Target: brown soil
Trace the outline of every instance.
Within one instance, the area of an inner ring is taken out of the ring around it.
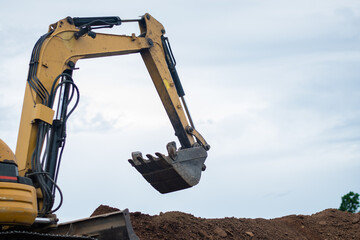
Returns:
[[[208,219],[195,217],[193,215],[180,212],[168,212],[153,216],[137,212],[131,213],[131,218],[132,226],[138,237],[142,240],[160,239],[199,240],[204,239],[208,240],[229,239],[253,239],[264,239],[274,240],[279,239],[283,240],[287,239],[292,240],[327,240],[340,239],[344,240],[351,239],[360,239],[360,213],[352,213],[344,212],[334,209],[328,209],[323,211],[309,216],[305,215],[292,215],[268,220],[259,218],[255,219],[237,218]],[[117,211],[118,209],[103,205],[100,205],[91,216],[95,215]]]

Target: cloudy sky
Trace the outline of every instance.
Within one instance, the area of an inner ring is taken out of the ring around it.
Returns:
[[[152,214],[168,211],[183,211],[199,217],[224,217],[273,218],[291,214],[310,214],[329,208],[339,208],[342,196],[350,191],[360,192],[360,82],[360,2],[356,0],[333,0],[215,1],[120,1],[104,0],[95,4],[90,1],[5,1],[1,0],[0,19],[0,113],[0,137],[15,151],[20,114],[31,51],[37,39],[47,31],[48,25],[68,16],[76,17],[95,16],[119,16],[123,19],[134,19],[148,12],[164,25],[177,61],[177,68],[186,93],[186,99],[197,128],[212,146],[200,184],[190,189],[163,195],[154,190],[127,161],[133,150],[145,153],[164,152],[166,143],[175,140],[174,132],[154,88],[140,56],[134,55],[78,61],[74,79],[81,91],[81,103],[69,120],[67,141],[58,182],[65,197],[64,204],[57,214],[62,221],[86,217],[100,204]],[[136,24],[124,24],[111,31],[117,34],[139,33]]]

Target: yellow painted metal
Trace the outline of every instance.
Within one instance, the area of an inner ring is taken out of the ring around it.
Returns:
[[[10,160],[15,161],[15,156],[14,154],[8,145],[1,139],[0,140],[0,162],[6,160]]]
[[[31,186],[23,184],[6,182],[0,182],[0,225],[27,225],[29,226],[34,223],[35,219],[37,215],[37,202],[36,197],[35,188]]]
[[[54,31],[43,43],[39,56],[39,65],[37,71],[37,77],[49,93],[53,83],[57,76],[66,70],[71,68],[68,65],[69,61],[76,63],[78,59],[100,57],[133,53],[139,52],[151,46],[145,38],[134,38],[131,36],[124,36],[98,33],[94,39],[86,35],[76,40],[73,34],[79,30],[75,26],[70,24],[65,18],[56,24],[49,27]],[[29,82],[26,85],[21,118],[15,155],[18,160],[19,173],[22,177],[31,167],[31,156],[35,148],[36,142],[36,137],[38,129],[36,122],[33,121],[34,113],[34,106],[41,103],[40,99],[30,87]]]
[[[178,95],[172,78],[167,65],[161,38],[165,31],[164,26],[149,14],[145,14],[143,18],[144,20],[144,24],[140,24],[140,29],[146,33],[145,38],[152,39],[153,47],[145,51],[141,51],[141,55],[150,75],[168,115],[175,130],[175,134],[178,138],[183,140],[182,144],[187,145],[182,147],[190,148],[195,142],[193,137],[189,134],[185,130],[189,125],[185,112]]]
[[[195,142],[193,137],[184,130],[189,125],[177,93],[165,60],[164,53],[161,41],[161,37],[165,32],[164,27],[154,18],[150,14],[145,14],[139,24],[140,25],[141,37],[97,33],[94,39],[86,34],[78,39],[75,39],[74,32],[80,31],[66,19],[61,20],[54,24],[50,25],[51,35],[46,39],[42,45],[39,56],[39,63],[37,71],[37,77],[49,93],[55,78],[65,71],[72,69],[67,65],[71,61],[75,64],[79,59],[100,57],[129,54],[134,53],[141,53],[143,59],[175,130],[177,137],[182,136],[187,142],[188,148]],[[26,86],[17,144],[15,155],[18,161],[19,173],[22,177],[31,167],[31,157],[36,145],[36,137],[38,129],[37,124],[33,120],[34,105],[40,104],[40,99],[27,83]]]
[[[55,111],[48,107],[42,104],[36,104],[34,108],[34,111],[33,120],[41,120],[49,124],[52,124]]]

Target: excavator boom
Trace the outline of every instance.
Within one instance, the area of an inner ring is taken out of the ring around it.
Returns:
[[[53,213],[61,207],[62,195],[57,180],[63,150],[65,145],[67,120],[76,107],[79,101],[80,92],[72,77],[77,61],[82,59],[140,53],[168,116],[181,146],[178,149],[174,141],[167,144],[167,155],[156,152],[155,156],[148,154],[146,160],[140,152],[133,152],[132,157],[129,161],[155,189],[162,193],[167,193],[191,187],[199,183],[210,146],[195,128],[184,98],[185,94],[175,67],[176,63],[163,25],[149,14],[146,14],[139,19],[122,20],[118,17],[111,17],[65,18],[49,26],[49,31],[40,38],[35,45],[31,57],[26,87],[15,155],[9,149],[6,144],[0,141],[0,189],[8,189],[0,192],[0,214],[0,226],[28,226],[36,222],[38,217],[50,219],[48,225],[57,226],[56,217]],[[138,22],[140,29],[140,35],[115,35],[95,32],[96,29],[114,27],[124,22]],[[15,214],[19,214],[18,208],[20,204],[24,204],[25,197],[21,197],[15,202],[11,202],[8,193],[16,194],[24,189],[30,189],[26,199],[29,203],[26,212],[22,212],[20,218],[11,218]],[[61,197],[59,206],[55,206],[55,194],[58,190]],[[10,232],[3,232],[0,238]],[[13,232],[13,237],[19,232]],[[13,169],[8,171],[3,169]]]

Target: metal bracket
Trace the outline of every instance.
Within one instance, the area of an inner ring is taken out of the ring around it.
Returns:
[[[33,116],[33,121],[37,119],[38,119],[47,123],[51,125],[52,125],[53,121],[54,114],[54,110],[42,104],[36,104],[34,109]]]
[[[210,150],[210,146],[199,132],[194,128],[190,126],[187,126],[186,129],[187,133],[195,137],[198,143],[199,143],[203,146],[206,151]]]

